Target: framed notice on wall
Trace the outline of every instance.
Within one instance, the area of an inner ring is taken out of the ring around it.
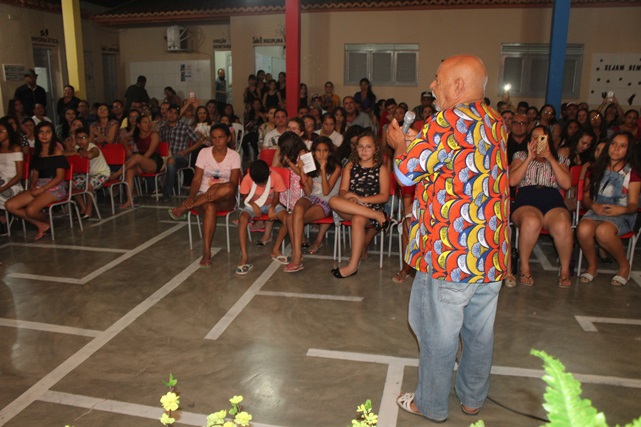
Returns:
[[[20,81],[24,80],[24,75],[26,69],[24,65],[17,65],[3,64],[3,73],[5,81]]]

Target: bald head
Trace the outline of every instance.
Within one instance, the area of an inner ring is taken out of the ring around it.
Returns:
[[[484,97],[487,80],[487,72],[483,63],[480,58],[470,55],[457,55],[446,59],[441,64],[439,68],[435,79],[430,86],[436,98],[435,104],[439,110],[450,108],[457,104],[481,101]]]

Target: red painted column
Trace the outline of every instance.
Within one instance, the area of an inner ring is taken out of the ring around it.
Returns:
[[[300,0],[286,0],[285,4],[286,46],[286,108],[288,112],[288,116],[292,117],[297,115],[299,99],[300,67]]]

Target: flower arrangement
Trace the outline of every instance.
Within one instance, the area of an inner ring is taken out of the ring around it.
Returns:
[[[234,396],[229,400],[232,406],[229,410],[223,410],[212,413],[207,417],[207,423],[205,427],[213,427],[217,426],[228,427],[248,427],[252,419],[252,415],[242,410],[240,404],[243,400],[243,396]],[[169,388],[169,392],[161,397],[160,401],[162,406],[165,411],[160,418],[160,422],[165,426],[172,426],[176,419],[172,417],[173,413],[179,409],[179,397],[175,392],[175,388],[177,381],[170,372],[169,381],[163,383]],[[235,418],[228,418],[228,415]]]

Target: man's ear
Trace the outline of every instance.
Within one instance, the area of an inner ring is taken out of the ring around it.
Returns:
[[[457,98],[463,91],[464,89],[464,79],[460,77],[457,77],[453,83],[453,87]]]

